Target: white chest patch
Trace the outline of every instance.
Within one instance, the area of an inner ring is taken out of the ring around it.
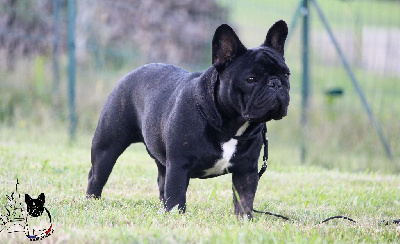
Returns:
[[[216,161],[216,162],[213,167],[206,170],[203,176],[218,175],[219,175],[226,172],[227,170],[231,165],[230,161],[236,150],[236,147],[238,142],[237,140],[232,138],[228,141],[224,143],[221,145],[222,151],[222,158]],[[236,134],[236,136],[241,136],[245,131],[249,125],[249,122],[247,122],[241,127],[240,127]]]

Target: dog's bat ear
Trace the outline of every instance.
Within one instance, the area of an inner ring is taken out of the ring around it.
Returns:
[[[219,72],[223,70],[233,59],[244,53],[247,49],[241,42],[236,34],[230,26],[226,24],[223,24],[216,29],[212,42],[212,64]]]
[[[280,20],[274,24],[269,30],[267,34],[266,38],[263,44],[261,45],[264,46],[269,47],[274,49],[283,56],[284,56],[284,46],[288,33],[288,28],[286,22],[282,20]]]
[[[38,200],[42,201],[41,202],[45,203],[45,197],[44,193],[42,193],[38,196]]]

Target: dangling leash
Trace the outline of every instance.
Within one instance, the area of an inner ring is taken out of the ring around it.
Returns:
[[[259,178],[259,180],[266,170],[268,166],[267,162],[268,160],[268,143],[267,130],[266,123],[264,123],[261,130],[263,141],[264,146],[263,159],[263,163],[261,168],[258,174]],[[252,211],[258,213],[269,215],[284,219],[285,220],[291,220],[287,217],[282,215],[271,213],[272,212],[261,211],[253,209]]]
[[[266,123],[264,123],[261,131],[262,133],[264,147],[263,158],[263,164],[258,174],[259,178],[260,179],[262,175],[263,175],[267,168],[268,154],[268,143],[267,128]],[[333,216],[326,219],[322,221],[317,223],[316,225],[322,224],[334,219],[342,219],[347,220],[354,223],[358,223],[358,222],[346,216],[342,216],[338,215],[339,216]],[[269,215],[284,219],[285,220],[291,220],[287,217],[282,215],[271,213],[272,212],[261,211],[253,209],[252,211],[258,213]],[[396,219],[398,220],[389,220],[391,221],[382,220],[379,224],[379,225],[400,224],[400,219]]]
[[[266,170],[268,165],[267,166],[268,154],[268,143],[267,130],[266,123],[264,123],[263,126],[262,131],[262,135],[264,147],[263,162],[263,164],[258,174],[259,178],[260,179],[262,175],[263,175]]]

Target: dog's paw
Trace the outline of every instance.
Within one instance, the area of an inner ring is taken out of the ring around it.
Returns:
[[[93,194],[89,195],[86,195],[86,199],[90,200],[91,199],[100,200],[101,196],[96,196]]]

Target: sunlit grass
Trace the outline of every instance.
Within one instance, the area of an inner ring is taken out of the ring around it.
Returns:
[[[6,128],[2,127],[0,138],[0,190],[2,199],[13,190],[17,177],[20,183],[19,188],[20,193],[28,193],[34,196],[44,192],[46,196],[46,206],[52,214],[55,232],[47,240],[54,242],[58,241],[75,242],[139,242],[196,243],[203,242],[207,243],[290,242],[302,243],[341,242],[398,242],[400,237],[396,226],[378,226],[379,220],[399,218],[400,200],[399,176],[374,172],[364,172],[352,173],[300,165],[287,150],[274,147],[270,149],[271,160],[268,170],[260,181],[254,205],[256,209],[274,212],[288,216],[292,221],[285,221],[272,217],[255,214],[253,221],[237,220],[233,213],[231,182],[229,175],[206,180],[193,179],[190,183],[187,198],[188,203],[187,214],[181,215],[176,211],[165,213],[159,200],[156,181],[157,171],[155,164],[147,154],[143,146],[135,145],[129,148],[119,159],[104,190],[102,200],[85,200],[85,193],[88,171],[90,167],[90,134],[81,134],[76,145],[70,146],[67,138],[62,131],[49,131],[45,134],[24,129]],[[342,220],[335,220],[330,223],[319,225],[314,224],[332,215],[345,215],[357,220],[360,224],[355,224]],[[9,242],[24,241],[23,236],[16,234],[0,233]],[[1,214],[6,210],[1,208]]]

